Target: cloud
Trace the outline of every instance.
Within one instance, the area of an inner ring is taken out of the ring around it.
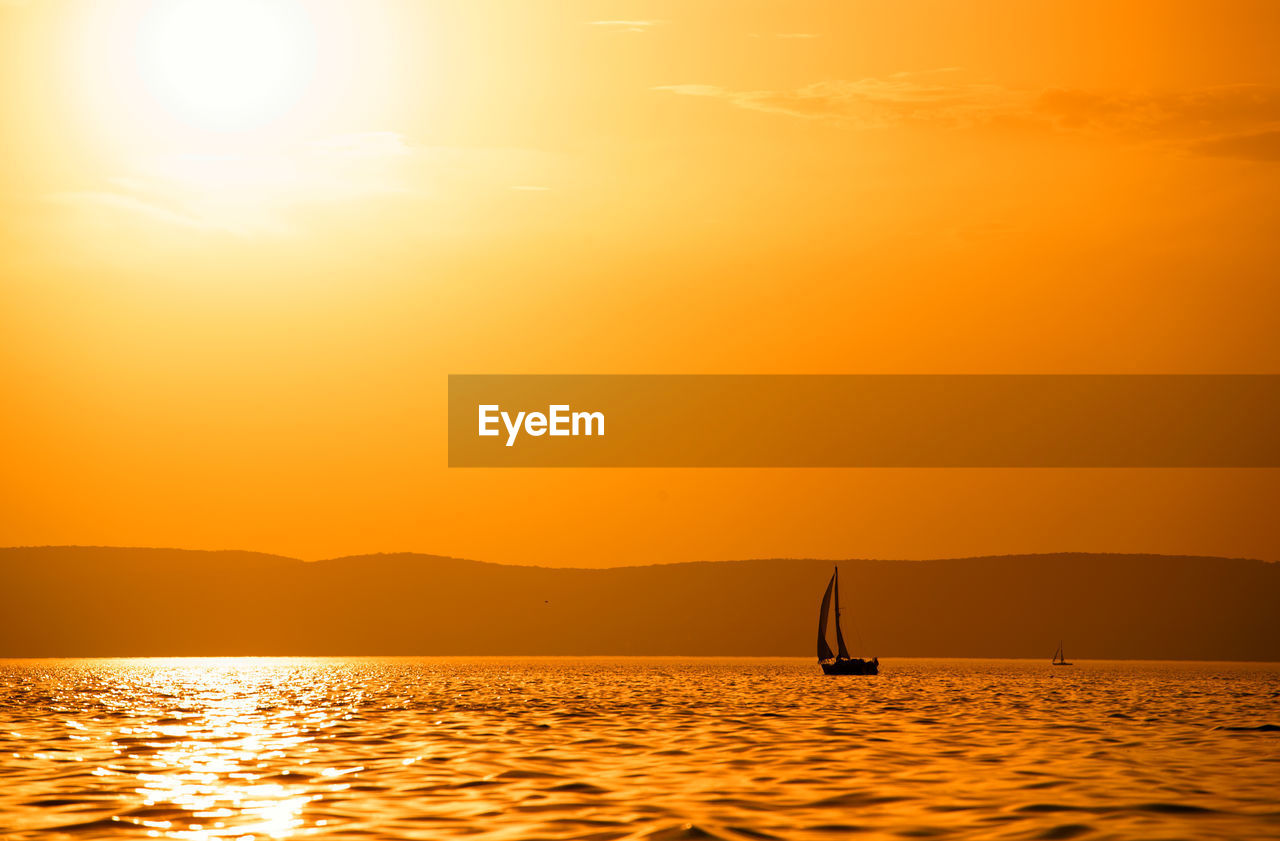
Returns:
[[[661,21],[653,20],[598,20],[589,22],[593,25],[615,31],[639,33],[647,32],[651,28],[661,23]]]
[[[1233,135],[1199,141],[1191,145],[1191,151],[1201,155],[1236,158],[1255,161],[1280,162],[1280,129],[1254,133]]]
[[[1060,128],[1117,130],[1183,136],[1203,136],[1207,134],[1257,130],[1269,124],[1280,122],[1280,88],[1261,85],[1231,85],[1166,92],[1101,92],[1076,89],[1049,89],[1038,94],[1033,104],[1035,111],[1051,118]]]
[[[386,130],[325,137],[287,148],[261,153],[179,154],[154,157],[138,164],[127,175],[110,178],[104,186],[49,196],[56,203],[124,214],[147,221],[193,231],[226,233],[242,237],[298,234],[304,226],[298,221],[310,208],[357,214],[371,201],[402,200],[429,201],[464,201],[469,196],[488,194],[548,173],[548,160],[538,152],[522,149],[413,146],[400,134]]]
[[[1261,162],[1280,161],[1280,88],[1261,85],[1230,85],[1161,92],[1100,92],[1064,89],[1047,90],[1036,97],[1034,112],[1047,118],[1057,130],[1112,135],[1136,141],[1159,144],[1194,155],[1235,158]]]
[[[1167,92],[1105,91],[1061,88],[1028,91],[960,80],[954,67],[922,73],[903,73],[850,81],[838,80],[820,82],[794,89],[772,90],[734,90],[711,85],[687,84],[654,88],[678,95],[719,100],[737,108],[834,123],[857,129],[885,128],[903,124],[933,124],[954,127],[969,127],[1000,122],[1012,122],[1064,133],[1108,134],[1141,142],[1163,143],[1196,154],[1276,161],[1277,133],[1280,129],[1280,88],[1261,85],[1218,86]]]
[[[721,99],[738,108],[845,123],[862,128],[884,127],[906,121],[942,121],[967,124],[982,120],[1017,107],[1020,99],[1014,92],[992,85],[958,83],[945,78],[951,68],[923,73],[903,73],[851,81],[825,81],[790,90],[735,91],[710,85],[676,85],[654,88],[680,95]]]
[[[333,136],[312,142],[310,147],[320,153],[363,157],[403,155],[409,154],[412,150],[401,134],[389,131],[373,131]]]
[[[105,208],[166,225],[192,230],[205,231],[212,230],[211,226],[204,223],[199,219],[159,205],[150,203],[136,196],[108,191],[71,191],[51,194],[46,197],[50,202],[61,205],[76,207]]]

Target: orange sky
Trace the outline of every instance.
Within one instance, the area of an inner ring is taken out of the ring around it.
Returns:
[[[1280,559],[1276,470],[453,470],[444,467],[447,373],[1278,373],[1280,137],[1280,6],[1272,2],[1067,2],[743,4],[644,3],[292,3],[237,62],[181,43],[192,31],[244,33],[242,1],[208,27],[209,1],[0,2],[0,372],[6,397],[0,455],[0,544],[100,544],[253,549],[309,557],[405,549],[509,562],[585,565],[767,556],[912,557],[1073,550],[1224,554]]]

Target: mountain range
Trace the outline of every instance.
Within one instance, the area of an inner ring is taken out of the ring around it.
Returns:
[[[419,554],[380,554],[309,561],[252,552],[90,547],[0,548],[0,657],[275,655],[658,655],[815,656],[819,602],[834,566],[839,565],[845,635],[855,656],[1049,658],[1061,639],[1069,659],[1200,659],[1280,661],[1280,564],[1247,559],[1123,554],[1041,554],[920,561],[779,559],[678,563],[600,569],[554,568],[498,564]]]

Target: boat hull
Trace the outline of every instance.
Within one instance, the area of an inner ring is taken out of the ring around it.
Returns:
[[[878,675],[878,660],[869,661],[855,658],[847,660],[839,660],[820,663],[825,675]]]

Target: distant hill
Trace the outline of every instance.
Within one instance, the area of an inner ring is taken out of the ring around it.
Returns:
[[[383,554],[311,562],[257,553],[82,547],[0,548],[0,656],[399,655],[559,654],[814,655],[818,604],[833,565],[832,561],[787,559],[691,563],[593,570],[508,566],[427,555]],[[840,562],[846,634],[856,655],[1049,658],[1061,638],[1071,659],[1110,658],[1280,660],[1280,564],[1245,559],[1102,554],[1054,554],[923,561],[849,560]]]

